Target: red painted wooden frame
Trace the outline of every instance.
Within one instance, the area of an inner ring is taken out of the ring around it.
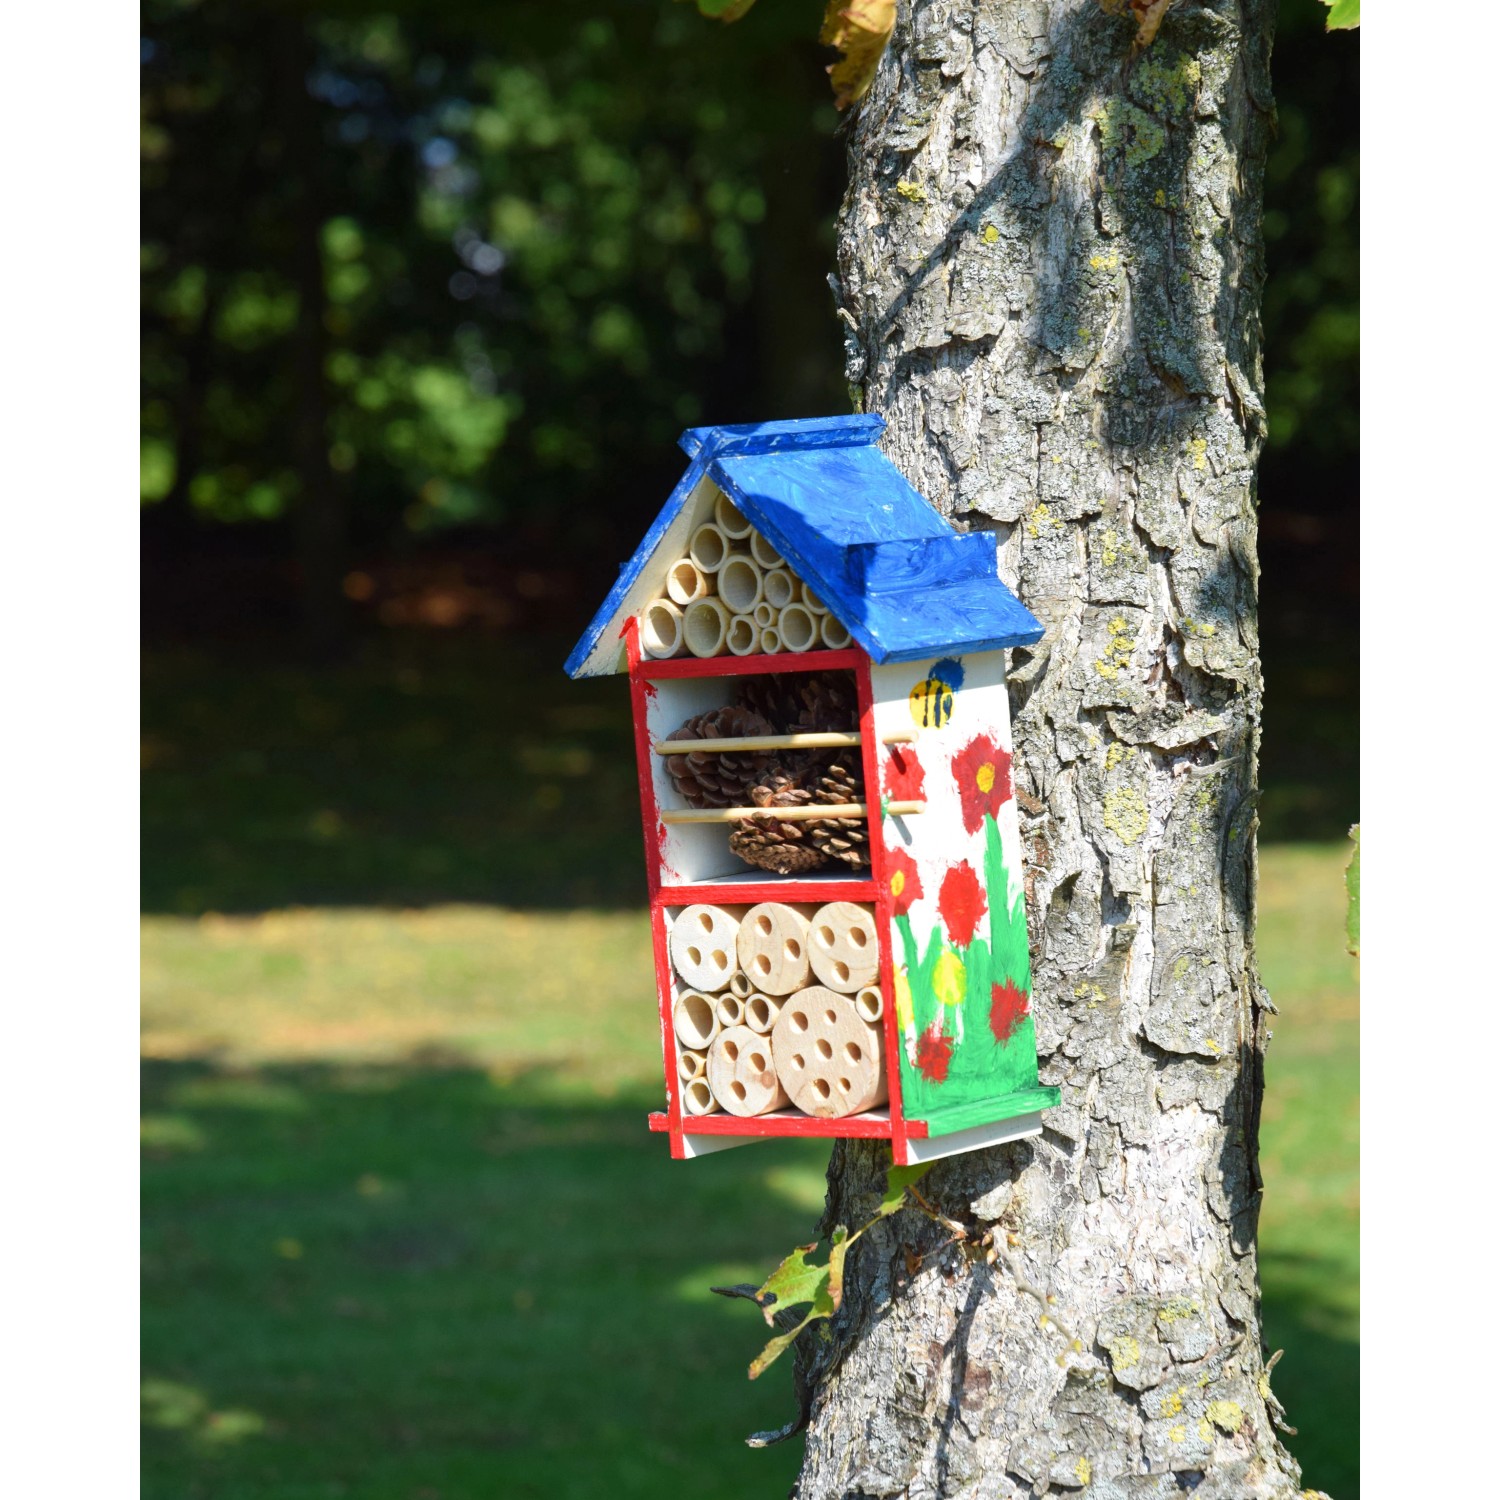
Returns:
[[[880,972],[889,1098],[887,1119],[867,1114],[832,1120],[783,1111],[749,1118],[720,1114],[693,1117],[686,1133],[694,1136],[854,1138],[890,1139],[896,1164],[907,1165],[906,1140],[927,1138],[926,1123],[904,1118],[898,1050],[900,1039],[894,1001],[891,897],[881,816],[882,748],[875,735],[873,690],[868,656],[857,648],[789,654],[650,660],[642,657],[637,620],[630,618],[624,628],[637,761],[667,1100],[667,1112],[649,1115],[649,1129],[668,1135],[672,1157],[684,1158],[684,1118],[672,1016],[672,975],[666,932],[666,909],[706,901],[749,906],[768,899],[813,902],[849,900],[873,903],[881,947]],[[662,827],[654,780],[653,751],[646,715],[653,680],[808,672],[823,670],[853,670],[856,680],[873,877],[866,880],[773,877],[766,880],[663,885],[660,840]]]

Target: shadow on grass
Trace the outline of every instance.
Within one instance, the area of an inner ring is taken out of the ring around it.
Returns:
[[[283,1066],[231,1071],[208,1059],[145,1066],[143,1306],[145,1494],[153,1500],[236,1500],[351,1495],[366,1500],[476,1500],[505,1497],[760,1497],[786,1492],[800,1460],[799,1444],[752,1453],[741,1439],[791,1415],[790,1365],[750,1384],[744,1370],[766,1335],[753,1310],[710,1297],[709,1284],[760,1279],[815,1223],[826,1151],[816,1143],[780,1143],[677,1164],[645,1129],[646,1093],[603,1099],[562,1074],[538,1070],[499,1080],[460,1057],[431,1051],[394,1066]],[[1302,1435],[1291,1440],[1312,1482],[1352,1500],[1356,1346],[1328,1333],[1317,1266],[1271,1256],[1265,1262],[1267,1336],[1288,1350],[1274,1382]]]
[[[332,669],[299,666],[268,656],[161,651],[148,655],[143,670],[143,909],[148,913],[246,912],[300,905],[414,906],[474,902],[520,909],[636,906],[646,899],[638,797],[628,698],[620,678],[568,681],[561,668],[570,641],[545,635],[512,643],[476,636],[441,640],[392,632],[366,641],[355,661]]]
[[[1337,1500],[1358,1500],[1360,1482],[1358,1440],[1359,1384],[1359,1340],[1352,1330],[1354,1320],[1330,1307],[1326,1289],[1347,1285],[1349,1268],[1331,1259],[1304,1253],[1262,1252],[1259,1258],[1263,1291],[1263,1331],[1267,1349],[1287,1351],[1272,1373],[1272,1388],[1286,1410],[1288,1422],[1299,1431],[1283,1439],[1302,1466],[1304,1485],[1330,1493]]]
[[[826,1153],[805,1143],[732,1152],[704,1165],[673,1163],[644,1123],[652,1098],[563,1097],[569,1080],[537,1072],[501,1082],[461,1060],[429,1055],[395,1068],[306,1066],[228,1072],[207,1061],[147,1064],[144,1081],[144,1464],[148,1497],[357,1496],[364,1500],[486,1500],[490,1497],[748,1497],[786,1492],[800,1458],[798,1444],[756,1454],[741,1439],[790,1416],[789,1367],[751,1385],[744,1371],[766,1334],[754,1312],[711,1297],[709,1283],[757,1277],[809,1233]]]

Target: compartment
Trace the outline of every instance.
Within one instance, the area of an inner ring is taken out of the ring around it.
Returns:
[[[666,1007],[670,1045],[666,1064],[676,1077],[685,1131],[699,1130],[711,1118],[717,1131],[738,1125],[759,1132],[766,1122],[817,1122],[833,1134],[889,1120],[885,1004],[878,977],[880,949],[876,912],[871,904],[841,901],[810,903],[767,901],[743,906],[703,903],[664,907],[661,913],[667,969]]]
[[[800,880],[858,883],[870,880],[870,839],[855,672],[809,664],[808,670],[684,676],[656,675],[643,663],[645,715],[651,789],[659,820],[660,879],[668,887],[735,882],[748,884]],[[860,809],[841,819],[817,814],[823,806]],[[744,816],[750,810],[764,807],[763,816]]]

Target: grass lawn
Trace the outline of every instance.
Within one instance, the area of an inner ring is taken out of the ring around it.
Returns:
[[[753,1310],[709,1295],[710,1282],[756,1279],[807,1234],[821,1206],[825,1147],[786,1142],[673,1165],[642,1119],[661,1099],[633,794],[612,683],[516,698],[476,690],[473,668],[373,661],[330,683],[278,669],[226,676],[183,657],[148,666],[147,687],[143,1305],[145,1494],[155,1500],[357,1496],[364,1500],[488,1500],[492,1497],[757,1497],[785,1493],[798,1464],[797,1444],[754,1453],[740,1439],[791,1414],[788,1370],[748,1383],[744,1368],[765,1334]],[[1353,966],[1340,949],[1339,847],[1264,851],[1261,957],[1282,1015],[1267,1071],[1262,1252],[1268,1340],[1288,1350],[1273,1379],[1295,1425],[1307,1480],[1346,1500],[1356,1494],[1357,1018]]]

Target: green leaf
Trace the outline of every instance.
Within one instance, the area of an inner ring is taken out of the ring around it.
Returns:
[[[1326,25],[1326,30],[1359,28],[1360,22],[1360,0],[1322,0],[1330,9]]]
[[[903,1206],[907,1187],[920,1180],[931,1168],[932,1162],[903,1167],[893,1165],[889,1170],[887,1188],[882,1200],[878,1217],[884,1217],[894,1213]]]
[[[1350,836],[1353,842],[1353,850],[1345,872],[1345,884],[1347,896],[1346,927],[1347,949],[1352,956],[1358,957],[1360,950],[1360,825],[1356,824],[1350,829]]]
[[[727,24],[741,19],[755,4],[755,0],[695,0],[700,14],[711,19],[716,19]]]
[[[804,1302],[816,1302],[821,1292],[826,1294],[828,1267],[809,1264],[807,1257],[817,1249],[817,1241],[796,1248],[770,1275],[757,1293],[757,1299],[768,1325],[773,1325],[775,1311]]]
[[[755,1379],[778,1358],[810,1323],[832,1316],[842,1303],[845,1256],[855,1240],[877,1221],[897,1211],[904,1202],[907,1187],[925,1175],[932,1166],[931,1162],[907,1167],[890,1167],[887,1184],[877,1215],[851,1235],[846,1226],[838,1225],[831,1232],[828,1262],[823,1265],[812,1264],[808,1258],[817,1248],[817,1242],[795,1248],[753,1295],[768,1325],[773,1327],[778,1314],[804,1303],[810,1304],[807,1312],[795,1326],[771,1339],[749,1365],[749,1378]]]

